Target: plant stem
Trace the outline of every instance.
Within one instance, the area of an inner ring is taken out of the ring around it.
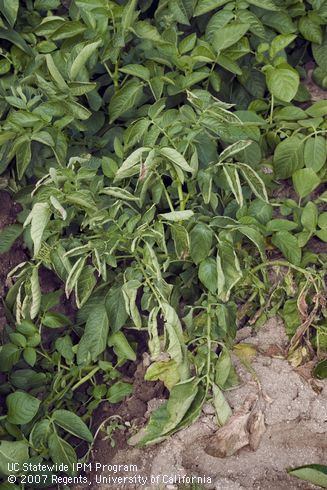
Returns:
[[[91,371],[81,379],[72,387],[72,391],[74,391],[80,386],[89,380],[98,372],[100,368],[98,366],[94,368]]]

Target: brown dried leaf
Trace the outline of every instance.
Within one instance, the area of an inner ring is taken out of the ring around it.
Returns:
[[[225,426],[219,429],[210,439],[209,444],[205,447],[205,452],[212,456],[222,458],[230,456],[234,454],[243,447],[249,445],[252,450],[257,450],[262,436],[265,431],[264,416],[258,405],[258,396],[252,394],[247,397],[242,407],[236,410]]]

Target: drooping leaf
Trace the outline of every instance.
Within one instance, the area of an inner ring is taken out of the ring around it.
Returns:
[[[147,426],[139,431],[136,435],[130,438],[128,442],[131,445],[146,445],[158,442],[165,438],[166,434],[170,433],[181,423],[189,408],[190,408],[198,390],[198,380],[191,378],[191,379],[177,384],[172,388],[168,402],[166,402],[153,413]]]
[[[273,244],[280,249],[284,256],[292,263],[299,266],[301,259],[301,250],[298,244],[296,237],[290,233],[286,231],[279,231],[273,236],[272,241]]]
[[[109,329],[109,324],[106,310],[104,305],[99,305],[99,306],[91,310],[87,320],[84,333],[79,343],[77,351],[77,364],[83,364],[90,361],[95,361],[98,357],[106,348]]]
[[[212,230],[205,224],[199,223],[191,230],[190,235],[190,254],[192,258],[196,265],[197,265],[203,260],[207,258],[210,252],[212,246],[213,236]]]
[[[12,224],[14,225],[9,225],[4,228],[0,231],[0,254],[7,252],[8,252],[18,237],[22,234],[23,230],[23,229],[22,225],[16,224]]]
[[[63,439],[55,432],[50,435],[48,441],[49,453],[54,463],[67,465],[68,469],[68,475],[74,475],[77,461],[77,457],[74,449],[68,442]]]
[[[30,213],[24,223],[24,227],[31,224],[31,236],[33,241],[34,247],[34,255],[36,256],[40,249],[44,231],[49,221],[50,217],[50,211],[48,203],[36,202],[34,205]]]
[[[136,361],[136,354],[133,349],[130,345],[126,337],[122,331],[119,331],[109,336],[108,341],[108,346],[113,347],[113,349],[118,358],[119,361],[123,360],[127,360]]]
[[[217,290],[217,266],[216,261],[212,258],[208,258],[200,263],[198,275],[200,280],[209,291],[214,294]]]
[[[79,416],[72,412],[67,410],[62,409],[58,409],[53,412],[51,418],[55,423],[66,431],[75,436],[89,442],[93,442],[93,436],[92,434],[84,422]]]

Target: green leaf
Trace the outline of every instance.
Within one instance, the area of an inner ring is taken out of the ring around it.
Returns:
[[[51,458],[54,463],[59,465],[62,464],[67,465],[69,469],[68,474],[72,476],[75,472],[75,469],[77,461],[77,457],[74,448],[67,442],[63,439],[59,437],[56,432],[49,436],[48,443],[49,453]]]
[[[49,328],[61,328],[70,325],[71,322],[70,322],[69,318],[64,315],[60,313],[54,312],[46,312],[43,316],[41,320],[42,324],[43,325]]]
[[[19,0],[10,0],[9,2],[6,0],[0,0],[0,11],[4,16],[8,22],[11,28],[12,27],[13,27],[16,21],[19,5]]]
[[[183,225],[179,224],[175,224],[171,226],[171,232],[174,243],[176,254],[178,258],[184,258],[189,255],[190,247],[190,241],[188,233],[186,229]]]
[[[247,182],[252,191],[258,198],[267,203],[269,202],[269,200],[264,182],[256,171],[249,165],[242,163],[237,163],[236,165],[241,171],[243,176]]]
[[[194,13],[194,17],[199,16],[211,11],[230,2],[232,0],[198,0],[197,3]]]
[[[32,347],[26,347],[23,352],[23,356],[25,361],[28,365],[32,367],[35,365],[37,357],[36,352],[36,350]]]
[[[139,198],[135,196],[125,189],[122,189],[118,187],[110,187],[102,189],[101,194],[105,194],[114,197],[118,199],[121,199],[129,201],[139,201]]]
[[[327,100],[320,100],[311,105],[305,112],[310,116],[313,117],[325,116],[327,111]]]
[[[44,231],[49,221],[50,217],[50,211],[48,203],[36,202],[34,205],[30,213],[24,223],[24,227],[31,223],[31,236],[33,241],[34,247],[34,256],[36,256],[40,249]]]
[[[302,212],[301,218],[301,222],[305,230],[307,230],[310,232],[314,232],[317,226],[318,222],[318,209],[315,203],[311,202],[307,203]]]
[[[288,473],[291,475],[319,486],[323,488],[327,488],[327,465],[311,464],[288,470]]]
[[[158,216],[160,216],[165,220],[173,222],[179,222],[181,221],[190,219],[194,214],[195,213],[191,210],[186,210],[182,211],[174,211],[166,213],[163,213]]]
[[[305,169],[300,169],[294,172],[292,177],[295,190],[301,198],[305,197],[313,191],[321,182],[318,176],[312,168],[303,168]]]
[[[280,231],[275,234],[272,238],[272,242],[276,247],[280,249],[284,256],[292,263],[296,265],[299,265],[301,261],[301,250],[298,244],[296,237],[286,231]]]
[[[174,431],[186,415],[192,404],[198,391],[198,386],[199,380],[192,378],[174,386],[171,391],[169,400],[162,405],[158,409],[154,411],[150,418],[148,425],[128,440],[128,444],[133,445],[142,445],[152,444],[160,441],[166,436]]]
[[[93,266],[88,265],[83,268],[81,273],[79,276],[75,285],[75,289],[76,303],[78,308],[81,308],[86,302],[90,296],[96,284],[95,270]]]
[[[135,17],[135,11],[137,4],[137,0],[129,0],[125,6],[123,10],[122,19],[122,26],[123,32],[127,31],[131,26]]]
[[[74,357],[73,346],[72,341],[69,335],[65,335],[64,337],[60,337],[56,339],[55,343],[55,347],[56,349],[66,361],[67,363],[71,363],[73,361]]]
[[[77,351],[77,364],[84,364],[90,361],[96,361],[98,357],[106,348],[109,329],[109,324],[107,315],[105,305],[98,305],[97,307],[91,310],[87,320],[84,333],[79,343]]]
[[[319,215],[318,224],[318,226],[323,229],[327,229],[327,212],[324,212]]]
[[[226,148],[220,153],[219,158],[219,162],[224,162],[222,161],[228,160],[234,155],[240,152],[246,148],[254,142],[250,140],[243,140],[236,142]]]
[[[6,397],[6,402],[8,409],[7,421],[13,424],[20,425],[29,423],[34,417],[37,414],[41,401],[25,392],[20,391],[16,391]]]
[[[21,468],[23,463],[26,463],[29,459],[29,446],[26,440],[16,441],[10,441],[2,440],[0,443],[0,474],[5,476],[12,474],[11,465],[17,463]]]
[[[270,10],[271,11],[275,11],[279,10],[279,7],[271,0],[248,0],[249,5],[253,5],[262,9]]]
[[[215,365],[215,382],[218,387],[222,389],[230,388],[230,381],[237,379],[237,375],[234,367],[232,361],[231,356],[227,348],[224,347],[219,355],[219,357]]]
[[[109,108],[110,124],[111,124],[122,115],[127,111],[136,106],[137,101],[138,101],[143,89],[141,84],[137,81],[131,80],[120,89],[113,95],[111,99],[109,104]]]
[[[114,181],[122,180],[123,179],[134,175],[139,172],[140,167],[142,159],[142,155],[145,153],[149,153],[151,149],[147,147],[136,148],[138,149],[131,153],[127,159],[126,159],[118,170],[115,177]]]
[[[160,149],[160,154],[166,158],[186,172],[193,173],[193,170],[182,155],[176,150],[172,148],[166,147]]]
[[[125,283],[122,288],[122,292],[124,297],[125,303],[125,307],[128,314],[133,321],[136,327],[139,329],[142,327],[142,322],[141,318],[136,302],[137,293],[141,285],[141,283],[137,280],[130,280]]]
[[[108,337],[108,346],[113,348],[114,351],[117,356],[119,361],[124,360],[136,361],[136,354],[130,345],[126,337],[123,332],[120,331],[113,334]]]
[[[288,45],[296,39],[296,35],[292,34],[281,34],[277,36],[272,40],[270,49],[269,54],[270,52],[270,57],[273,58],[281,51],[285,49]]]
[[[187,354],[187,350],[184,339],[182,326],[177,314],[174,308],[167,303],[163,303],[163,314],[165,322],[164,325],[165,331],[168,335],[169,342],[167,352],[169,354],[170,358],[175,360],[177,365],[176,369],[178,372],[180,380],[186,380],[189,376],[189,368]]]
[[[286,102],[290,102],[295,96],[297,92],[299,87],[300,79],[298,72],[289,65],[285,63],[280,65],[276,68],[271,66],[267,68],[265,72],[266,76],[266,82],[270,93],[282,101]]]
[[[218,246],[217,261],[218,287],[218,298],[224,302],[228,301],[233,288],[241,278],[242,274],[237,256],[233,248],[232,249],[232,244],[226,241],[220,241]]]
[[[303,148],[301,139],[295,136],[291,136],[277,145],[274,155],[273,160],[274,168],[277,178],[285,179],[291,177],[294,172],[299,169],[303,167]]]
[[[118,381],[108,389],[107,396],[109,402],[112,403],[118,403],[122,401],[133,392],[133,386],[132,384],[120,381]]]
[[[151,364],[148,368],[145,374],[144,379],[147,381],[154,381],[158,380],[162,381],[170,392],[174,385],[179,382],[179,374],[177,369],[177,365],[175,360],[171,359],[166,361],[157,361]]]
[[[111,331],[114,332],[118,331],[122,327],[123,327],[128,317],[128,315],[126,311],[124,297],[122,292],[121,287],[112,287],[106,297],[105,304]]]
[[[15,45],[29,56],[33,56],[34,54],[33,50],[31,48],[26,42],[20,34],[14,30],[10,28],[6,29],[7,28],[0,27],[0,38],[5,39],[9,41]],[[6,1],[7,4],[7,0],[2,0]]]
[[[60,409],[61,410],[56,410],[52,413],[51,417],[53,421],[67,432],[81,439],[91,442],[93,441],[93,436],[89,429],[80,417],[71,411]]]
[[[57,85],[60,90],[64,91],[68,91],[69,89],[67,84],[66,83],[59,70],[56,66],[51,54],[47,54],[45,57],[47,65],[49,71],[51,76]]]
[[[9,337],[11,341],[12,342],[19,347],[21,347],[25,348],[27,344],[26,338],[25,336],[21,334],[16,332],[13,332],[9,334]]]
[[[16,224],[12,224],[14,225],[9,225],[4,228],[0,231],[0,254],[7,252],[8,252],[16,240],[22,233],[23,229],[22,225]]]
[[[71,80],[75,80],[85,65],[88,60],[96,50],[101,43],[102,41],[100,40],[95,42],[94,42],[84,46],[73,62],[70,71],[70,76]]]
[[[31,290],[32,302],[30,310],[30,315],[32,321],[37,315],[40,309],[41,303],[41,290],[40,286],[39,281],[38,267],[33,267],[33,268],[30,280]]]
[[[320,44],[322,44],[323,38],[323,34],[322,27],[318,24],[311,20],[310,16],[309,15],[300,17],[298,25],[300,33],[301,33],[304,38],[305,39],[313,43]]]
[[[75,263],[74,265],[69,272],[66,282],[65,289],[65,293],[67,298],[68,298],[75,287],[84,267],[87,257],[85,256],[81,256]]]
[[[310,168],[316,172],[322,169],[326,162],[327,154],[326,139],[322,136],[316,135],[306,140],[304,148],[304,162],[306,167]]]
[[[295,222],[283,219],[274,219],[269,221],[266,225],[266,230],[269,232],[286,231],[290,231],[295,229],[299,226]]]
[[[219,53],[223,50],[235,44],[245,35],[249,28],[249,24],[245,24],[234,22],[229,25],[223,27],[218,30],[214,35],[212,41],[212,45],[217,52]]]
[[[19,179],[21,179],[25,173],[26,170],[31,160],[31,142],[29,141],[23,141],[18,147],[16,153],[16,164],[18,176]]]
[[[21,352],[21,348],[20,348],[16,345],[12,343],[8,343],[4,345],[3,345],[0,350],[0,371],[3,372],[7,372],[11,371],[12,367],[17,363],[20,357]]]
[[[141,65],[135,64],[128,64],[119,69],[122,73],[125,73],[142,79],[145,81],[149,81],[150,79],[150,73],[149,69]]]
[[[47,419],[40,420],[42,421],[36,423],[33,427],[29,437],[30,442],[32,443],[34,447],[46,447],[47,441],[49,435],[53,430],[51,426],[50,421]]]
[[[234,74],[238,75],[242,75],[242,71],[238,64],[229,57],[223,54],[220,54],[217,58],[217,64],[221,66],[228,71],[229,71]],[[240,139],[245,139],[241,137]]]
[[[313,371],[314,376],[319,379],[326,379],[327,377],[327,359],[324,359],[317,364]]]
[[[216,261],[212,258],[208,258],[200,263],[198,275],[200,280],[209,291],[214,294],[217,290],[217,266]]]
[[[47,378],[45,373],[36,372],[32,369],[16,369],[10,376],[10,381],[12,385],[20,390],[28,390],[36,388],[44,387],[47,382]]]
[[[213,402],[216,412],[217,419],[220,426],[224,425],[228,420],[232,414],[232,411],[221,390],[220,389],[217,385],[213,384]]]
[[[190,235],[190,253],[191,257],[197,266],[200,262],[208,257],[212,246],[213,237],[213,233],[211,229],[205,224],[199,223],[191,230]]]
[[[162,43],[163,41],[156,27],[145,21],[139,21],[134,25],[133,30],[135,32],[136,36],[140,38],[149,40],[154,42],[155,43]]]

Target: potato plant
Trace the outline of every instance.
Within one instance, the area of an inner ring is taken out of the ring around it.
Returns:
[[[151,416],[150,422],[128,441],[141,446],[159,441],[196,420],[205,401],[212,398],[221,426],[232,412],[222,393],[239,383],[230,357],[239,323],[249,318],[258,328],[269,315],[282,314],[290,340],[290,359],[301,364],[304,336],[321,357],[326,356],[327,340],[324,273],[327,265],[323,254],[315,253],[311,243],[327,243],[326,180],[327,99],[312,103],[305,82],[307,62],[314,58],[313,78],[322,89],[327,87],[327,0],[272,0],[127,0],[14,0],[0,2],[0,176],[0,187],[11,192],[22,207],[16,222],[0,231],[0,253],[7,253],[17,239],[22,239],[29,252],[29,260],[18,265],[9,275],[10,288],[4,302],[8,319],[0,352],[1,391],[6,407],[0,418],[0,476],[8,475],[7,462],[67,464],[67,474],[74,477],[77,459],[89,454],[81,441],[92,444],[92,413],[103,402],[116,404],[132,393],[133,387],[124,377],[124,364],[137,361],[139,335],[146,335],[150,362],[144,378],[149,381],[161,380],[169,392],[169,399]],[[62,287],[45,294],[40,287],[41,270],[50,270]],[[77,308],[76,319],[56,311],[63,295]],[[272,285],[269,274],[272,268],[282,268],[282,276]]]

